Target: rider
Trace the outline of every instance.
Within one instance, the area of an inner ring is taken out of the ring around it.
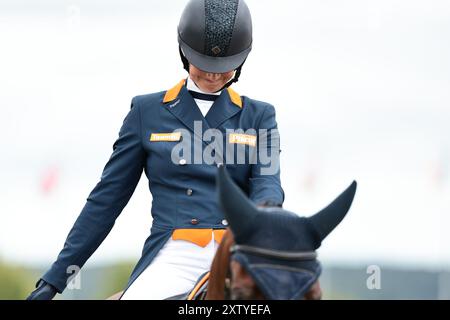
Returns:
[[[240,95],[230,88],[231,83],[238,81],[241,69],[252,47],[252,24],[249,10],[244,0],[191,0],[185,8],[178,26],[179,50],[184,67],[190,75],[169,90],[135,97],[131,103],[131,109],[125,118],[117,139],[113,145],[113,152],[102,173],[101,179],[89,195],[86,203],[68,236],[58,258],[37,283],[37,289],[30,294],[29,299],[52,299],[57,292],[62,293],[73,274],[66,272],[70,266],[82,267],[100,245],[112,228],[115,221],[131,197],[144,170],[149,180],[149,187],[153,197],[152,208],[153,223],[150,234],[144,244],[142,255],[130,277],[122,299],[161,299],[189,291],[199,276],[208,269],[227,223],[216,201],[215,178],[216,164],[233,162],[229,170],[234,179],[255,204],[261,206],[281,206],[284,200],[284,193],[280,184],[279,167],[270,174],[261,172],[271,164],[261,160],[259,152],[255,162],[247,160],[255,149],[270,148],[273,156],[279,155],[279,137],[276,132],[275,110],[272,105]],[[212,142],[203,137],[208,129],[216,129],[224,136],[213,141],[227,148],[227,158],[219,148],[211,148]],[[228,133],[237,129],[268,129],[265,142],[260,144],[260,137],[250,133]],[[228,147],[244,147],[247,161],[236,163],[238,153],[228,157]],[[212,164],[197,158],[199,147],[201,155],[208,152],[214,159]],[[171,152],[181,144],[187,145],[182,154]]]

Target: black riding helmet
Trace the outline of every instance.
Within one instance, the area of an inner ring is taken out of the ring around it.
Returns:
[[[179,50],[184,69],[189,72],[189,63],[204,71],[214,73],[224,73],[232,70],[236,70],[235,77],[224,86],[227,87],[233,83],[238,81],[241,69],[252,47],[252,24],[250,12],[246,4],[243,0],[190,0],[183,12],[178,27],[178,34]]]

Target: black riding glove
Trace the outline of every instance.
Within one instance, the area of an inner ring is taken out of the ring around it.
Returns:
[[[55,295],[56,295],[57,291],[57,289],[53,286],[45,281],[41,279],[40,279],[37,284],[36,288],[27,298],[27,300],[52,300]]]

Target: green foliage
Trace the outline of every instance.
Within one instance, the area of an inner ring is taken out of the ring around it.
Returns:
[[[83,269],[82,282],[82,290],[65,290],[63,295],[56,295],[55,299],[105,299],[124,289],[134,266],[135,262],[122,261],[116,264]],[[24,300],[34,289],[35,283],[45,271],[45,269],[37,269],[18,265],[0,260],[0,300]]]
[[[102,279],[102,284],[99,289],[97,293],[95,298],[100,299],[105,299],[120,291],[123,291],[127,283],[132,271],[135,264],[134,262],[121,262],[105,268],[104,273]]]
[[[33,290],[36,279],[32,271],[26,269],[22,267],[12,264],[8,264],[0,261],[0,300],[14,300],[25,299],[32,290]]]

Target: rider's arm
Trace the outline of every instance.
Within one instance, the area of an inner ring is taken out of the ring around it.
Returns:
[[[85,205],[66,239],[64,246],[57,259],[48,271],[41,278],[56,288],[60,293],[65,289],[68,279],[72,274],[67,271],[68,266],[81,268],[87,260],[100,245],[111,230],[117,218],[131,197],[141,176],[145,162],[145,152],[142,145],[141,136],[141,120],[139,103],[135,97],[131,105],[131,109],[124,120],[117,139],[113,145],[113,152],[105,166],[100,180],[89,195]]]
[[[258,150],[257,163],[252,165],[252,170],[250,180],[250,188],[249,197],[255,204],[263,206],[281,206],[284,200],[284,192],[281,186],[280,179],[279,159],[280,147],[280,140],[277,125],[274,106],[266,104],[258,126]],[[266,129],[265,133],[260,131],[260,129]],[[262,158],[261,154],[268,155]]]

